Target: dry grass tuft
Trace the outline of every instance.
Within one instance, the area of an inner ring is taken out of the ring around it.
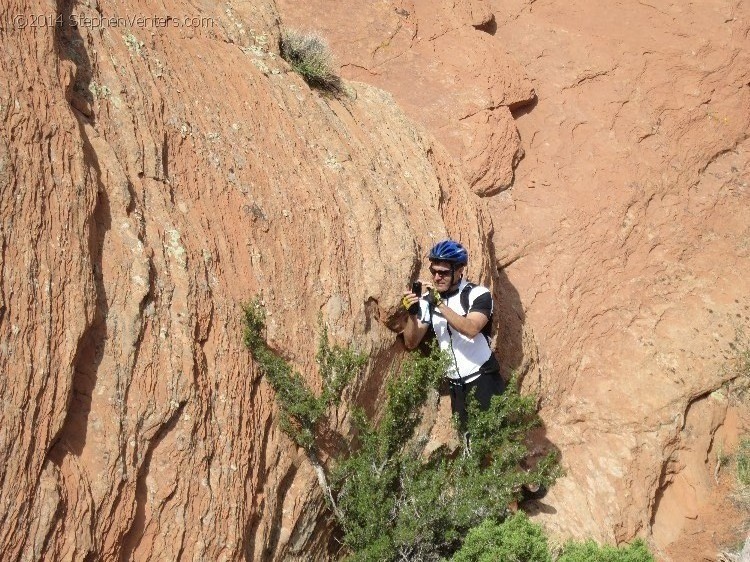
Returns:
[[[282,34],[280,42],[280,50],[282,58],[288,62],[295,71],[301,75],[310,86],[323,90],[336,93],[342,91],[342,83],[340,78],[334,71],[334,60],[328,45],[324,39],[313,33],[302,33],[291,29]]]

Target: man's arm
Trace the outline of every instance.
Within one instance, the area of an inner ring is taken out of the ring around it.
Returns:
[[[490,318],[484,312],[476,311],[469,312],[465,317],[455,312],[444,303],[442,303],[436,309],[443,315],[450,326],[463,335],[469,338],[473,338],[483,330]]]
[[[403,332],[404,342],[407,349],[412,350],[418,346],[428,330],[430,324],[425,324],[420,321],[416,315],[409,315],[406,325]]]
[[[419,344],[425,335],[429,328],[429,324],[421,322],[420,318],[422,311],[421,307],[418,315],[409,314],[406,325],[403,331],[404,341],[406,348],[410,350],[415,349]],[[405,292],[402,301],[406,309],[411,305],[419,302],[419,298],[411,292]]]

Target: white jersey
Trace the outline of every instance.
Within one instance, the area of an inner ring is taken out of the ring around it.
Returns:
[[[471,382],[486,372],[499,371],[499,365],[489,345],[489,334],[492,322],[493,302],[488,288],[478,285],[472,285],[462,280],[457,290],[441,295],[445,304],[459,315],[465,316],[470,312],[478,311],[488,316],[489,321],[485,329],[473,338],[469,338],[449,326],[444,316],[437,310],[432,310],[424,298],[420,298],[420,321],[424,324],[430,324],[437,338],[441,350],[447,351],[452,360],[446,374],[449,379],[460,380],[465,383]],[[468,300],[460,296],[466,291],[468,291]],[[463,299],[467,304],[466,310],[462,302]]]

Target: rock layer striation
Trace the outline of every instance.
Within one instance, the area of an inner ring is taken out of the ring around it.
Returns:
[[[722,458],[749,429],[748,406],[735,390],[744,383],[731,363],[750,319],[750,220],[748,216],[750,164],[750,12],[741,2],[592,4],[508,0],[445,2],[187,2],[58,2],[9,0],[0,9],[0,236],[2,251],[0,281],[0,556],[4,560],[241,560],[323,559],[337,556],[313,468],[278,430],[271,391],[242,345],[241,304],[258,295],[266,303],[270,344],[318,385],[314,356],[320,317],[337,343],[354,343],[371,357],[367,371],[348,390],[347,401],[375,410],[389,367],[403,352],[396,337],[398,295],[419,272],[428,246],[449,234],[470,247],[472,279],[489,284],[498,298],[498,346],[506,372],[521,371],[526,389],[537,392],[546,426],[538,437],[539,448],[557,447],[568,474],[542,502],[529,506],[557,534],[620,542],[644,535],[662,561],[710,558],[739,537],[742,513],[734,512]],[[315,27],[330,39],[347,81],[344,95],[333,97],[312,91],[277,55],[282,26]],[[332,414],[333,429],[346,435],[349,409]],[[444,401],[439,406],[434,436],[446,439]]]
[[[546,424],[539,446],[559,448],[567,473],[545,502],[532,507],[550,529],[562,535],[619,543],[643,535],[663,560],[709,559],[742,537],[744,517],[730,500],[734,480],[721,460],[749,430],[748,407],[731,388],[739,379],[731,366],[738,349],[746,348],[750,321],[749,199],[750,61],[750,13],[744,4],[730,0],[688,5],[666,1],[635,4],[493,0],[486,2],[347,2],[343,11],[322,0],[302,4],[279,0],[284,23],[322,29],[338,55],[343,73],[388,88],[409,114],[445,143],[478,193],[499,195],[488,199],[495,226],[494,241],[499,270],[500,351],[506,371],[517,370],[525,375],[524,385],[538,394]],[[487,153],[514,173],[500,178],[481,162]],[[510,129],[515,143],[496,142]],[[493,120],[499,109],[507,126]]]
[[[465,240],[476,256],[472,274],[490,283],[495,277],[487,252],[492,221],[442,147],[406,118],[388,93],[363,84],[350,84],[350,97],[332,98],[313,91],[278,58],[279,19],[273,2],[212,3],[25,2],[15,0],[0,7],[3,52],[0,56],[0,174],[2,257],[0,320],[0,455],[0,557],[4,560],[283,560],[327,551],[328,524],[312,468],[277,429],[272,394],[242,344],[241,305],[257,295],[267,304],[269,341],[316,385],[315,357],[319,315],[338,343],[353,343],[371,355],[371,367],[350,391],[352,402],[375,403],[383,365],[401,353],[391,326],[402,289],[418,272],[427,246],[448,234]],[[346,424],[347,410],[336,414],[335,423]]]

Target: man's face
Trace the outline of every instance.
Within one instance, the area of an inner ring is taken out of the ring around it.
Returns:
[[[432,277],[432,281],[434,286],[437,291],[442,292],[448,291],[452,285],[451,273],[453,270],[450,262],[444,262],[437,261],[431,262],[429,270]],[[459,266],[455,268],[455,275],[452,277],[455,279],[455,283],[459,283],[464,266]]]

